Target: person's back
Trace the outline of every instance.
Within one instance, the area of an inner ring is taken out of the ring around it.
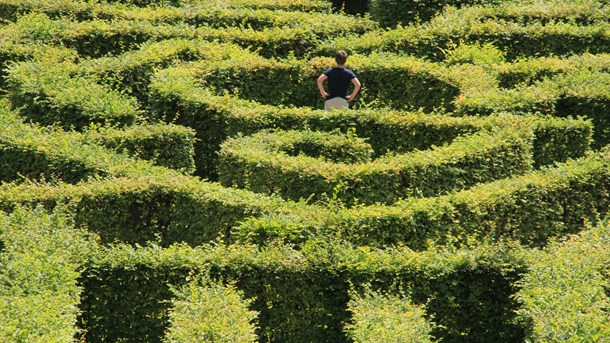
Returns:
[[[318,78],[317,83],[320,93],[325,100],[325,110],[328,110],[336,108],[349,108],[349,103],[348,102],[354,99],[360,89],[361,85],[355,74],[350,70],[344,67],[347,59],[347,54],[343,51],[337,51],[335,54],[336,66],[328,69]],[[350,95],[348,95],[348,90],[350,82],[354,85],[354,89]],[[324,91],[323,82],[328,80],[328,92]]]

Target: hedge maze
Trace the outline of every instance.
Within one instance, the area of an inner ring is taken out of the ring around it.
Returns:
[[[605,1],[478,1],[169,0],[71,1],[63,0],[0,0],[0,342],[610,342],[610,149],[609,8]],[[364,87],[350,110],[325,112],[314,81],[332,63],[331,53],[339,48],[349,51],[348,65],[358,76]]]

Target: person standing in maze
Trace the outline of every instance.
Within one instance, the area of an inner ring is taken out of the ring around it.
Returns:
[[[327,111],[337,108],[349,108],[349,102],[353,100],[358,93],[361,87],[361,84],[352,70],[345,68],[348,55],[344,50],[335,51],[335,56],[336,66],[328,69],[321,74],[317,80],[317,85],[321,95],[326,100],[324,108]],[[352,93],[348,95],[348,89],[350,82],[355,86]],[[324,88],[323,82],[328,80],[328,93]]]

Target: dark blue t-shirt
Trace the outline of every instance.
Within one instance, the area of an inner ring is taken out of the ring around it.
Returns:
[[[348,94],[348,88],[350,83],[353,78],[357,78],[354,72],[348,69],[344,68],[333,67],[326,70],[324,73],[328,78],[328,91],[329,95],[326,99],[331,99],[337,97],[346,98]]]

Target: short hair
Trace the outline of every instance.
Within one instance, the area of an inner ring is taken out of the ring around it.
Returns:
[[[338,62],[336,63],[341,65],[345,64],[347,59],[348,55],[344,50],[340,50],[335,52],[335,61]]]

